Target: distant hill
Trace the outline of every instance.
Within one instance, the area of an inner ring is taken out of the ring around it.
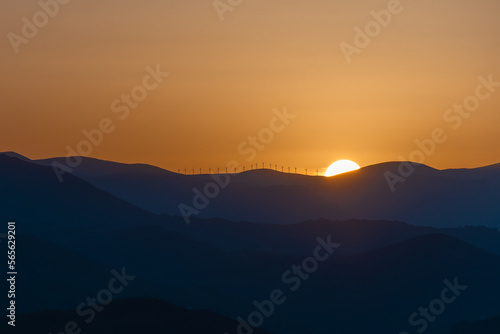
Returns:
[[[65,182],[59,183],[51,168],[27,162],[14,157],[0,155],[0,186],[2,193],[0,204],[0,219],[5,221],[12,220],[19,222],[19,234],[28,231],[32,233],[38,229],[41,235],[49,228],[56,228],[60,231],[78,229],[122,227],[140,225],[156,218],[156,216],[91,185],[85,181],[73,175],[67,175]]]
[[[0,152],[0,155],[3,155],[16,158],[23,161],[31,162],[32,160],[22,155],[15,152],[9,151],[11,152]]]
[[[334,211],[339,215],[348,216],[347,212],[342,211],[326,198],[321,199],[310,190],[302,185],[308,178],[304,176],[278,173],[268,171],[256,170],[241,174],[232,179],[231,186],[223,191],[199,217],[221,217],[236,221],[244,220],[256,222],[271,222],[276,223],[278,217],[285,220],[304,220],[310,218],[312,212],[325,215]],[[184,203],[191,205],[194,196],[193,188],[203,189],[206,184],[214,180],[208,175],[185,175],[174,173],[151,166],[131,164],[121,164],[89,158],[83,158],[81,165],[74,169],[73,174],[87,181],[93,185],[135,205],[156,214],[166,213],[173,216],[180,215],[179,204]],[[286,205],[287,201],[303,202],[303,206],[297,206],[294,212],[284,213],[279,211]],[[49,165],[55,161],[64,163],[64,159],[49,159],[36,161],[37,164]],[[250,203],[259,203],[259,208],[251,207]],[[244,175],[245,179],[237,180]]]
[[[342,249],[338,251],[345,255],[370,251],[376,249],[417,236],[439,233],[453,236],[489,252],[500,255],[500,231],[496,229],[476,226],[472,226],[453,228],[439,228],[414,226],[402,222],[392,221],[353,220],[331,221],[323,219],[286,225],[266,224],[257,224],[245,222],[236,223],[218,218],[203,220],[194,219],[190,225],[186,225],[182,219],[174,219],[165,215],[163,226],[171,230],[184,235],[192,239],[212,244],[229,251],[237,251],[245,249],[251,251],[281,254],[286,255],[308,255],[318,236],[332,234],[338,242],[343,244]]]
[[[398,173],[400,162],[391,162],[366,167],[353,172],[329,178],[290,174],[269,170],[254,170],[232,176],[230,186],[221,191],[220,195],[210,201],[210,205],[199,213],[200,218],[223,218],[228,220],[280,224],[294,223],[319,218],[334,219],[365,219],[376,220],[383,219],[404,221],[414,225],[441,227],[453,227],[469,225],[479,225],[499,227],[500,205],[500,165],[496,165],[473,169],[437,170],[424,165],[413,164],[414,172],[404,183],[397,184],[394,194],[390,189],[384,176],[386,172]],[[82,157],[82,163],[73,173],[95,186],[137,206],[156,214],[180,215],[178,205],[182,203],[192,206],[195,188],[203,191],[205,185],[214,180],[208,175],[182,175],[146,165],[123,164]],[[65,163],[63,158],[35,161],[39,164],[48,165],[55,161]]]

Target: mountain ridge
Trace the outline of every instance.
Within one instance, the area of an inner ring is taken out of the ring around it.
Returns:
[[[439,170],[420,164],[406,164],[414,169],[414,173],[396,186],[396,192],[392,192],[385,177],[386,172],[398,173],[398,168],[405,162],[389,162],[365,167],[359,170],[329,178],[291,174],[270,170],[255,170],[229,175],[230,185],[219,192],[199,214],[200,219],[218,217],[234,221],[248,221],[256,223],[288,224],[317,218],[338,219],[383,219],[404,221],[414,225],[440,227],[454,227],[474,224],[500,228],[500,223],[491,218],[500,215],[496,204],[500,199],[500,164],[471,169],[455,169]],[[183,175],[147,165],[124,164],[95,159],[82,158],[80,166],[74,169],[74,175],[87,181],[94,186],[134,205],[155,214],[182,215],[179,206],[183,204],[192,207],[196,189],[202,193],[207,184],[215,182],[212,175]],[[34,164],[50,165],[53,161],[64,162],[58,158],[33,161]],[[227,174],[219,174],[219,178],[227,178]],[[302,204],[290,206],[292,202]]]

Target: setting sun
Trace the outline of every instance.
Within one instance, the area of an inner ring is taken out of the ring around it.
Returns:
[[[348,172],[360,169],[360,166],[354,162],[349,160],[338,160],[330,165],[326,171],[325,174],[326,177],[329,177]]]

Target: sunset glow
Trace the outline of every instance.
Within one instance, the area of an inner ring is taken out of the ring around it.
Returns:
[[[117,161],[150,163],[170,170],[217,167],[235,159],[242,165],[251,166],[238,151],[239,144],[269,124],[275,108],[285,108],[298,117],[258,154],[258,160],[285,165],[297,165],[311,170],[328,165],[333,154],[347,156],[363,165],[410,158],[416,141],[431,137],[434,128],[449,129],[457,123],[444,120],[445,111],[475,92],[479,77],[493,75],[493,81],[500,81],[498,16],[500,1],[401,1],[402,8],[395,9],[390,23],[368,42],[357,36],[356,27],[363,31],[375,18],[369,13],[387,10],[387,1],[294,1],[292,6],[285,2],[249,1],[222,13],[215,10],[212,2],[168,1],[73,2],[60,6],[59,12],[26,43],[17,45],[17,54],[6,35],[10,32],[21,35],[24,15],[31,21],[34,14],[41,10],[37,1],[23,2],[8,0],[0,14],[3,38],[0,43],[2,107],[0,151],[15,151],[35,159],[68,155],[67,145],[73,149],[85,138],[81,131],[96,129],[103,118],[111,119],[116,128],[94,147],[89,156]],[[500,151],[498,132],[500,94],[494,92],[465,120],[457,132],[449,131],[448,140],[439,147],[439,153],[428,157],[424,163],[437,168],[470,167],[495,163]],[[145,81],[148,95],[143,99],[140,90],[133,91],[157,65],[170,75],[156,86],[154,79]],[[342,42],[360,49],[346,60]],[[139,97],[126,105],[123,96]],[[461,115],[453,111],[447,119]]]

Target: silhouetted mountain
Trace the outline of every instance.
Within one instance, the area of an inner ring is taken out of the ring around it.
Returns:
[[[90,239],[84,235],[79,246],[86,245],[88,253],[100,254],[104,263],[119,262],[127,268],[127,272],[138,277],[129,286],[138,288],[139,279],[155,282],[155,286],[172,286],[167,295],[178,303],[200,309],[210,309],[232,317],[245,317],[254,310],[253,301],[268,299],[271,290],[280,289],[286,293],[287,299],[285,304],[277,306],[274,315],[265,321],[264,327],[276,333],[314,333],[348,332],[353,334],[370,332],[374,334],[416,329],[408,324],[408,317],[422,306],[427,308],[431,301],[441,296],[441,290],[446,287],[442,280],[447,279],[451,282],[457,277],[459,284],[468,285],[467,290],[432,323],[426,333],[442,333],[452,325],[463,320],[473,321],[495,314],[500,291],[495,287],[500,276],[500,258],[477,249],[453,238],[441,235],[426,235],[373,251],[352,256],[334,257],[327,262],[319,264],[319,269],[302,282],[300,288],[294,292],[290,291],[290,285],[282,282],[282,274],[294,264],[301,264],[305,257],[281,257],[245,252],[241,253],[211,252],[204,248],[192,249],[193,244],[183,245],[166,238],[159,228],[137,227],[123,234],[105,236]],[[88,284],[85,277],[73,280],[64,270],[69,263],[79,268],[81,259],[61,260],[62,250],[50,251],[51,260],[42,255],[33,260],[40,262],[39,269],[54,268],[52,275],[58,275],[64,283],[56,280],[53,287],[44,283],[51,278],[30,270],[27,277],[36,277],[38,286],[46,287],[46,295],[54,293],[75,299],[93,295],[106,286],[111,274],[106,270],[99,274],[90,269],[82,268],[88,275],[101,280],[101,284]],[[34,293],[28,295],[31,303],[42,306],[46,299],[45,294]],[[22,258],[27,268],[32,266],[32,261]],[[229,333],[235,333],[236,326],[224,329]],[[54,265],[52,261],[59,261],[60,265]],[[42,244],[39,249],[48,249]]]
[[[285,225],[265,224],[258,224],[243,222],[236,223],[217,218],[204,220],[193,219],[189,226],[181,219],[176,220],[166,216],[164,227],[198,241],[206,242],[229,251],[245,250],[286,255],[308,255],[318,236],[331,234],[335,236],[337,241],[344,245],[340,251],[344,255],[366,252],[414,237],[429,234],[441,233],[453,236],[494,254],[500,255],[500,231],[496,229],[472,226],[453,228],[439,228],[414,226],[402,222],[390,221],[349,220],[341,221],[317,220]]]
[[[102,312],[98,313],[93,321],[88,324],[85,323],[86,318],[79,317],[74,310],[64,312],[48,311],[18,317],[15,333],[22,334],[44,333],[64,331],[67,322],[74,322],[80,331],[90,334],[136,334],[140,333],[157,334],[173,333],[178,334],[197,334],[201,333],[212,334],[222,334],[229,328],[236,328],[239,323],[235,320],[206,310],[189,310],[158,299],[133,298],[116,300],[105,308]],[[0,326],[2,332],[10,330],[4,320]],[[269,334],[266,330],[259,329],[254,331],[255,334]]]
[[[454,326],[449,334],[496,334],[500,333],[500,316],[494,317],[481,321],[471,323],[465,322],[460,323]]]
[[[451,237],[440,235],[429,235],[416,238],[366,253],[332,258],[327,262],[319,264],[319,269],[311,274],[309,279],[303,281],[297,291],[292,292],[289,284],[283,284],[282,274],[294,264],[301,264],[305,257],[284,257],[246,252],[228,253],[204,247],[196,248],[196,244],[177,243],[158,227],[137,227],[119,234],[95,236],[91,239],[83,235],[77,247],[93,256],[100,256],[103,262],[113,267],[110,263],[124,265],[132,274],[162,286],[171,286],[180,293],[167,295],[177,303],[199,309],[209,309],[233,317],[245,317],[254,310],[253,301],[268,299],[271,290],[280,289],[286,293],[287,303],[277,306],[274,315],[265,321],[264,328],[277,333],[330,333],[336,331],[354,333],[384,333],[412,329],[408,322],[409,316],[440,296],[446,278],[452,282],[457,277],[459,283],[469,286],[456,302],[446,306],[447,310],[428,328],[427,333],[441,333],[452,325],[463,320],[474,321],[497,313],[496,305],[500,292],[496,287],[500,274],[500,257],[487,253]],[[229,333],[235,332],[235,328],[226,328]]]
[[[22,155],[15,152],[10,151],[8,152],[0,152],[0,155],[5,155],[7,156],[16,158],[23,161],[31,162],[32,160]]]
[[[321,216],[335,211],[340,216],[350,216],[325,198],[320,198],[312,191],[296,182],[297,178],[306,184],[308,178],[297,175],[286,174],[260,170],[248,172],[252,179],[243,179],[239,181],[232,175],[231,186],[224,190],[219,198],[215,199],[200,217],[216,217],[220,216],[234,221],[245,220],[256,222],[276,222],[278,217],[284,220],[304,220],[310,218],[312,212]],[[148,211],[159,214],[180,215],[178,204],[184,203],[192,205],[194,188],[203,189],[206,184],[214,180],[208,175],[184,175],[174,173],[151,166],[134,164],[121,164],[89,158],[82,158],[82,163],[74,169],[73,174],[87,181],[95,186]],[[287,205],[291,201],[302,202],[303,206],[297,206],[293,212],[279,212],[279,216],[274,212]],[[49,159],[37,161],[38,164],[49,165],[55,161],[63,163],[65,159]],[[282,184],[271,181],[273,177],[282,180]],[[252,207],[249,203],[258,203],[259,208]],[[253,174],[259,179],[254,181]]]
[[[16,264],[18,274],[16,284],[18,291],[16,297],[17,313],[21,314],[43,310],[72,308],[85,301],[87,297],[96,297],[99,291],[108,288],[110,280],[116,277],[111,271],[115,270],[117,274],[122,274],[122,267],[114,267],[104,264],[66,247],[35,237],[16,234]],[[168,288],[146,281],[141,277],[135,277],[128,286],[114,297],[148,296],[165,297],[169,294]],[[8,291],[6,280],[4,278],[0,284],[2,291]],[[0,245],[1,252],[7,254],[7,243],[5,242]],[[125,268],[125,274],[130,275],[135,275],[130,269]],[[119,282],[114,285],[119,287]]]
[[[133,206],[91,186],[77,177],[70,175],[65,183],[59,183],[49,167],[30,164],[17,159],[0,155],[0,182],[5,193],[10,195],[1,202],[0,219],[4,221],[17,221],[17,233],[39,236],[85,255],[112,268],[127,268],[142,278],[155,283],[165,291],[171,291],[170,287],[177,289],[170,300],[189,305],[195,302],[202,306],[215,303],[235,302],[243,296],[251,295],[255,290],[248,290],[236,296],[225,292],[224,275],[220,273],[234,267],[236,271],[232,278],[233,290],[238,290],[238,283],[250,280],[255,273],[260,276],[266,275],[257,269],[262,264],[260,259],[276,261],[272,256],[262,255],[227,253],[211,245],[195,241],[161,227],[166,222],[156,216]],[[42,257],[38,261],[29,261],[29,257],[24,260],[24,264],[32,269],[59,259],[56,250],[50,256]],[[76,290],[74,296],[71,288],[62,296],[66,301],[81,298]],[[66,303],[54,297],[54,305],[65,307]],[[33,307],[41,307],[46,299],[40,299],[38,303],[29,303]],[[36,247],[26,247],[24,249],[37,254]],[[28,277],[38,277],[35,272]],[[74,262],[75,266],[80,262],[77,258]],[[229,310],[230,306],[225,305],[224,309]],[[34,295],[25,295],[31,299]]]
[[[16,158],[0,154],[0,184],[3,194],[0,204],[0,218],[4,221],[13,220],[19,222],[19,233],[38,231],[41,235],[50,228],[56,228],[60,233],[65,230],[122,227],[144,224],[157,217],[156,216],[119,199],[103,191],[72,175],[67,175],[64,183],[59,183],[52,168],[22,161]]]
[[[339,222],[318,221],[288,226],[264,226],[275,239],[275,243],[285,243],[283,247],[272,246],[270,239],[261,238],[263,246],[257,247],[259,236],[248,234],[248,241],[253,249],[243,250],[228,243],[231,231],[227,226],[231,222],[223,222],[220,234],[215,233],[203,239],[199,230],[191,235],[178,229],[181,220],[151,214],[94,187],[75,176],[67,175],[65,182],[59,183],[51,168],[0,155],[0,181],[4,195],[0,219],[17,220],[19,230],[47,239],[51,243],[19,241],[27,254],[20,256],[19,273],[25,273],[23,285],[33,284],[21,298],[30,298],[31,310],[53,308],[69,310],[88,296],[93,296],[109,283],[111,267],[119,270],[124,267],[132,275],[137,277],[126,291],[136,296],[156,296],[183,306],[198,309],[208,309],[232,318],[247,318],[255,309],[253,302],[269,299],[271,291],[281,289],[287,301],[276,306],[273,315],[265,319],[262,327],[275,333],[364,333],[383,334],[415,329],[408,321],[410,315],[442,296],[446,278],[453,285],[455,278],[468,288],[432,322],[426,332],[430,334],[442,333],[461,321],[476,321],[499,314],[497,308],[500,292],[496,286],[500,278],[500,258],[453,237],[440,234],[428,234],[414,237],[422,229],[395,222]],[[332,242],[343,242],[339,250],[300,281],[300,287],[293,291],[291,282],[297,284],[297,273],[293,273],[294,281],[286,280],[283,275],[304,263],[304,259],[315,255],[318,237],[326,239],[330,234]],[[241,224],[243,230],[236,233],[234,244],[243,239],[245,233],[261,234],[263,230],[250,228],[251,224]],[[52,292],[58,294],[53,303],[46,300]],[[292,251],[294,241],[298,244],[299,252]],[[237,328],[232,327],[224,330],[233,334]],[[47,289],[36,291],[35,284]],[[322,177],[313,182],[325,182]],[[426,173],[436,172],[428,168]],[[300,180],[310,180],[304,176]]]
[[[322,322],[324,327],[328,321],[330,333],[399,333],[403,331],[414,333],[422,327],[409,324],[409,317],[421,307],[426,308],[435,300],[443,299],[442,289],[448,288],[447,295],[451,289],[444,282],[445,278],[454,286],[456,277],[458,285],[468,286],[452,303],[445,303],[445,310],[428,323],[424,333],[448,333],[450,327],[461,320],[482,319],[482,314],[494,315],[498,313],[498,300],[500,292],[496,287],[500,274],[499,257],[487,253],[448,236],[434,234],[415,238],[368,253],[334,259],[328,266],[322,267],[308,280],[305,287],[295,293],[290,305],[296,300],[300,300],[310,307],[310,311],[301,316],[308,318],[311,323]],[[299,310],[295,314],[290,310],[289,315],[299,316]],[[413,320],[423,319],[420,315]]]
[[[437,170],[421,164],[407,164],[415,170],[411,176],[395,186],[396,191],[392,193],[384,174],[390,172],[397,176],[401,163],[391,162],[365,167],[360,170],[329,178],[290,174],[269,170],[254,170],[231,176],[230,186],[222,190],[198,216],[202,218],[219,217],[234,221],[241,221],[273,223],[290,223],[319,218],[336,219],[384,219],[405,221],[412,224],[439,227],[452,227],[470,225],[500,226],[496,219],[500,214],[500,207],[496,205],[500,199],[500,168],[496,165],[473,169]],[[81,165],[74,169],[73,173],[99,188],[148,211],[159,214],[180,215],[178,205],[182,203],[192,206],[195,188],[202,192],[206,184],[214,181],[209,175],[181,175],[150,166],[121,164],[83,157]],[[65,163],[63,158],[36,161],[35,163],[49,165],[54,161]]]

